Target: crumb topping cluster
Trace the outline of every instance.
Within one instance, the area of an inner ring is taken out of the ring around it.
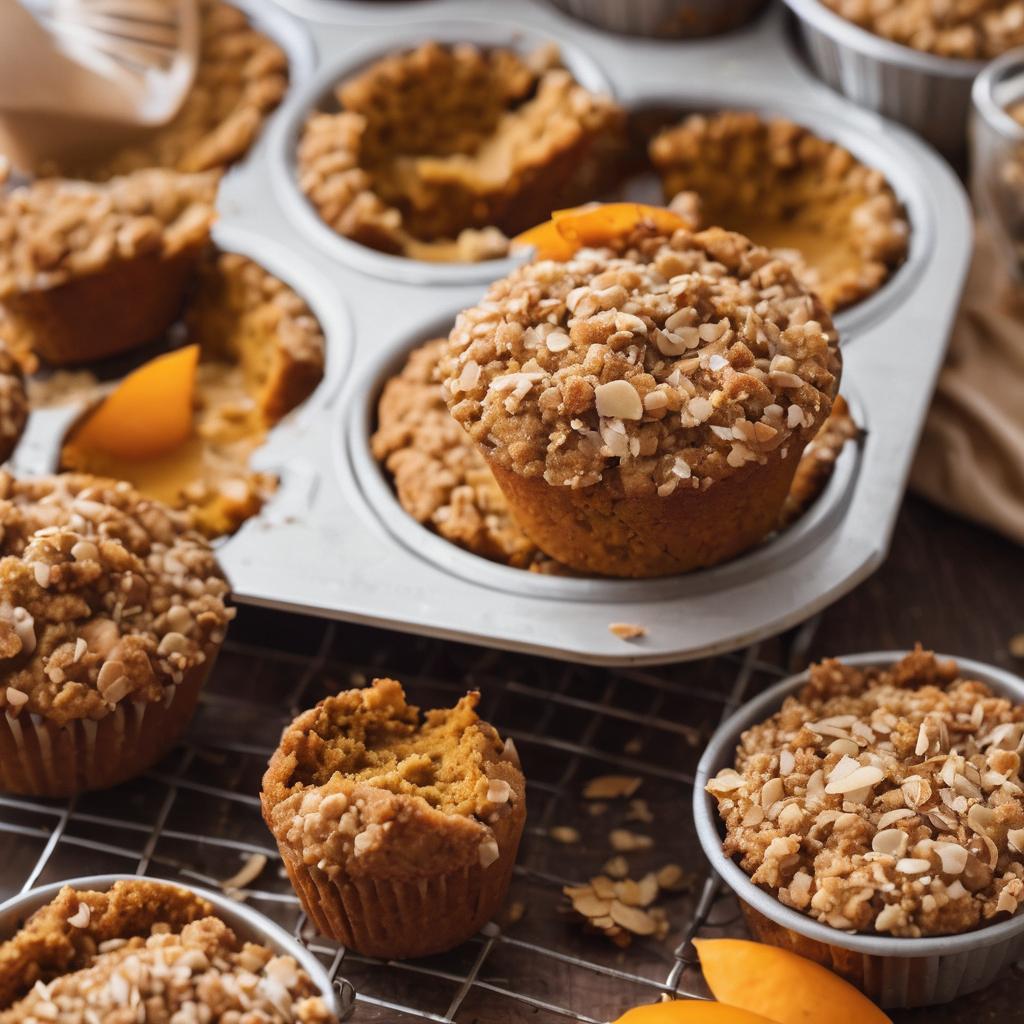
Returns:
[[[822,302],[799,286],[787,261],[735,234],[715,229],[696,234],[680,229],[667,239],[644,225],[613,248],[581,250],[567,262],[540,261],[525,265],[491,287],[481,303],[458,316],[442,366],[444,396],[451,412],[490,459],[521,475],[542,478],[553,486],[590,487],[604,480],[627,495],[671,495],[678,487],[705,488],[747,465],[786,455],[789,439],[810,440],[829,414],[841,366],[836,333]]]
[[[1020,0],[821,0],[829,7],[843,17],[881,36],[916,49],[947,57],[967,59],[989,59],[1024,43],[1024,2]]]
[[[19,480],[4,472],[0,476],[0,580],[4,596],[0,606],[0,708],[11,717],[33,712],[59,724],[74,719],[102,719],[123,701],[169,700],[187,672],[204,662],[222,641],[233,610],[226,606],[228,587],[207,541],[186,529],[182,516],[141,497],[128,485],[75,474]]]
[[[0,340],[0,461],[4,461],[10,456],[17,444],[28,418],[29,404],[22,368]]]
[[[508,237],[546,218],[552,209],[592,197],[613,159],[624,114],[609,98],[587,92],[559,63],[557,48],[545,47],[526,57],[502,48],[483,50],[467,43],[447,47],[430,41],[409,52],[386,56],[336,89],[339,112],[316,112],[308,119],[298,150],[299,184],[326,223],[341,234],[378,249],[422,259],[472,261],[505,254]]]
[[[206,242],[213,219],[218,175],[212,172],[184,175],[160,169],[149,169],[113,179],[105,184],[59,179],[42,179],[0,195],[0,301],[15,294],[54,288],[74,278],[101,272],[116,262],[156,253],[169,258]]]
[[[216,1020],[231,1024],[336,1024],[336,1020],[310,978],[294,959],[252,942],[242,942],[224,922],[215,916],[196,917],[194,905],[188,905],[184,914],[171,913],[169,921],[159,916],[139,935],[139,921],[127,921],[124,933],[111,935],[108,926],[101,929],[106,938],[93,939],[93,914],[111,916],[111,907],[128,893],[111,900],[106,893],[78,893],[66,886],[55,902],[41,912],[51,928],[49,936],[40,935],[37,919],[33,917],[26,929],[0,947],[0,960],[6,947],[15,959],[23,942],[36,948],[40,940],[76,949],[61,971],[46,971],[18,1001],[0,1005],[0,1024],[42,1024],[49,1021],[88,1024],[121,1024],[128,1020],[166,1021],[178,1024]],[[166,901],[167,886],[121,882],[120,887],[139,885],[144,891],[155,890],[157,900]],[[172,889],[186,902],[191,898],[186,892]],[[182,926],[173,920],[182,917],[189,921]]]
[[[187,172],[224,169],[245,155],[257,137],[265,119],[282,100],[288,86],[288,62],[284,51],[270,38],[252,25],[244,11],[220,0],[199,0],[200,46],[195,78],[179,112],[169,123],[149,131],[96,159],[72,160],[58,166],[41,166],[41,172],[100,181],[144,168],[160,167]]]
[[[831,312],[846,307],[877,290],[906,256],[910,226],[892,189],[881,173],[860,163],[849,151],[784,118],[764,119],[750,112],[727,111],[712,115],[694,114],[657,135],[648,146],[651,160],[661,174],[667,198],[684,195],[673,201],[674,208],[686,197],[692,205],[692,215],[701,226],[717,225],[749,235],[756,243],[775,249],[793,250],[799,266],[797,277],[808,289],[817,292]]]
[[[755,883],[775,893],[781,902],[838,929],[911,937],[960,933],[1015,914],[1024,898],[1024,809],[1020,754],[1024,744],[1024,706],[994,694],[986,685],[963,677],[954,662],[940,661],[920,648],[888,669],[859,669],[830,659],[812,668],[808,684],[773,717],[743,734],[734,768],[723,769],[707,785],[726,824],[725,853],[736,858]]]
[[[392,679],[377,679],[370,688],[342,692],[300,716],[285,731],[263,782],[263,812],[276,837],[330,876],[372,874],[378,878],[432,870],[431,864],[442,863],[446,872],[462,863],[488,866],[500,857],[494,827],[521,807],[525,799],[524,781],[514,749],[476,715],[477,693],[468,693],[454,708],[428,711],[421,720],[419,709],[406,703],[401,685]]]

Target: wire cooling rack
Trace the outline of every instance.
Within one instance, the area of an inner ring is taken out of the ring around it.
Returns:
[[[0,796],[0,900],[36,885],[94,873],[133,872],[217,887],[262,855],[267,865],[239,896],[299,936],[329,967],[355,1022],[607,1021],[629,1006],[675,995],[705,995],[689,939],[743,931],[736,904],[710,876],[692,828],[690,809],[694,771],[709,733],[738,700],[801,664],[814,625],[738,654],[665,668],[602,670],[243,607],[207,688],[186,742],[145,777],[116,789],[63,802]],[[327,694],[387,675],[402,680],[411,701],[425,707],[448,706],[470,686],[482,691],[481,714],[517,745],[528,780],[528,821],[504,917],[451,953],[406,963],[374,961],[314,935],[286,879],[259,810],[258,793],[264,766],[286,721]],[[653,837],[651,848],[626,854],[633,879],[672,862],[685,869],[690,885],[659,900],[672,924],[666,939],[639,938],[622,950],[601,935],[587,934],[561,896],[562,885],[585,883],[613,854],[608,833],[617,827]],[[623,799],[600,802],[581,798],[587,780],[611,773],[639,776],[642,821]]]

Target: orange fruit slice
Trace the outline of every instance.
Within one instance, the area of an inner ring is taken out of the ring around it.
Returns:
[[[678,1000],[637,1007],[628,1011],[617,1020],[614,1024],[774,1024],[769,1019],[746,1010],[714,1002],[691,1000]]]

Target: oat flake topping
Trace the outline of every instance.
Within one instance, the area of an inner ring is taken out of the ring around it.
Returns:
[[[523,476],[542,476],[549,484],[587,488],[615,470],[626,495],[670,494],[678,487],[704,488],[751,462],[765,463],[776,450],[783,456],[790,438],[811,439],[829,413],[841,370],[836,331],[821,301],[801,288],[787,262],[739,235],[717,229],[696,233],[678,229],[669,239],[643,224],[634,233],[605,249],[582,249],[566,263],[547,260],[528,264],[492,286],[481,303],[458,316],[441,369],[449,410],[490,457]]]
[[[859,669],[831,659],[813,667],[807,685],[772,717],[743,734],[734,768],[722,769],[707,785],[726,824],[725,853],[736,858],[755,883],[775,893],[781,902],[838,929],[913,937],[960,933],[1016,913],[1024,897],[1024,801],[1020,770],[1024,731],[1024,706],[995,695],[985,684],[962,677],[955,662],[940,661],[920,648],[888,669]]]
[[[10,714],[37,713],[58,724],[74,719],[101,719],[122,700],[153,701],[169,697],[186,672],[205,661],[222,639],[234,610],[225,606],[229,587],[206,540],[186,528],[184,517],[158,503],[141,498],[130,486],[77,473],[23,480],[0,472],[0,709]]]

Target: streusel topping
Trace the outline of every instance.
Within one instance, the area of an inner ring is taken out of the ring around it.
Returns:
[[[187,172],[224,169],[244,156],[255,141],[266,118],[284,97],[288,83],[288,61],[279,45],[253,25],[242,10],[220,0],[199,0],[200,44],[196,76],[179,112],[169,123],[137,135],[132,140],[101,156],[39,167],[39,172],[99,181],[145,168],[160,167]]]
[[[29,404],[22,368],[0,339],[0,463],[10,456],[17,444],[28,418]]]
[[[657,135],[649,145],[650,158],[662,176],[667,198],[690,192],[695,217],[701,226],[717,225],[749,235],[756,243],[774,249],[792,251],[798,263],[797,277],[808,289],[817,292],[831,312],[849,305],[876,291],[906,256],[910,227],[892,189],[881,173],[860,163],[848,150],[782,118],[764,119],[750,112],[727,111],[713,115],[694,114]]]
[[[72,474],[21,480],[0,472],[0,582],[4,594],[0,609],[0,656],[4,665],[0,691],[0,708],[12,715],[37,713],[58,724],[74,719],[101,719],[124,701],[158,701],[169,697],[186,672],[205,662],[222,638],[234,611],[226,606],[228,585],[206,540],[187,530],[183,517],[160,504],[142,498],[127,484]]]
[[[876,34],[907,46],[946,57],[969,59],[989,59],[1024,43],[1024,2],[1020,0],[821,0],[829,7],[843,17]]]
[[[303,851],[304,861],[332,874],[407,874],[412,867],[429,873],[431,860],[447,860],[446,871],[463,861],[489,866],[499,855],[491,827],[525,801],[525,787],[517,756],[474,711],[480,695],[471,691],[452,708],[427,711],[422,719],[418,707],[407,704],[402,686],[392,679],[377,679],[370,688],[342,692],[300,716],[285,731],[264,779],[262,797],[265,817],[278,838]]]
[[[840,363],[836,331],[820,300],[800,287],[789,263],[736,234],[714,229],[695,234],[681,229],[668,238],[643,225],[610,248],[581,250],[565,263],[545,260],[528,264],[492,286],[480,304],[458,315],[442,370],[448,408],[490,459],[526,477],[541,476],[554,486],[589,487],[612,475],[625,495],[670,494],[678,487],[704,488],[751,462],[765,463],[776,450],[784,455],[790,438],[811,439],[827,416],[839,383]]]
[[[115,883],[120,893],[79,893],[68,886],[16,936],[0,947],[0,961],[19,958],[20,947],[40,948],[45,960],[53,945],[75,947],[65,964],[43,963],[33,986],[16,1002],[0,1001],[0,1024],[37,1024],[44,1021],[87,1021],[91,1024],[123,1024],[130,1006],[130,1020],[191,1021],[215,1020],[272,1024],[337,1024],[316,986],[293,958],[256,943],[244,942],[217,916],[196,916],[201,907],[209,914],[210,907],[183,891],[142,881]],[[157,900],[149,915],[136,913],[119,925],[118,907],[134,897],[136,888]],[[180,895],[182,909],[162,916],[157,908],[168,903],[168,893]],[[106,919],[102,929],[93,925],[93,915]],[[40,933],[40,922],[51,925],[48,935]],[[152,923],[143,930],[139,927],[145,915]]]
[[[557,48],[547,46],[525,57],[503,48],[486,50],[467,44],[445,46],[430,41],[411,51],[386,56],[336,89],[339,112],[315,112],[307,122],[298,150],[299,184],[328,225],[339,233],[372,247],[421,259],[470,261],[501,255],[507,250],[508,237],[544,219],[552,209],[593,197],[614,159],[624,114],[609,98],[588,92],[559,63]]]
[[[61,179],[43,179],[0,195],[0,299],[19,293],[54,288],[73,278],[100,272],[116,262],[155,253],[170,257],[204,242],[214,218],[214,204],[219,176],[215,172],[187,175],[157,169],[142,171],[99,184]]]
[[[994,694],[988,686],[963,676],[954,662],[940,660],[919,649],[887,669],[860,669],[830,659],[812,667],[808,684],[774,716],[744,733],[734,767],[722,770],[707,785],[726,824],[725,853],[736,858],[755,883],[775,893],[781,902],[838,929],[912,937],[960,933],[1016,913],[1024,897],[1024,804],[1021,799],[1021,750],[1024,743],[1024,706]]]

